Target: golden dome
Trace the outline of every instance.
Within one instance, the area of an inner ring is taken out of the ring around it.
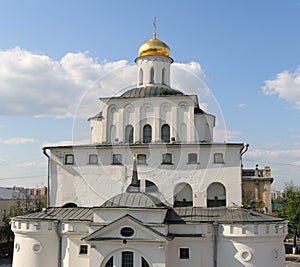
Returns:
[[[170,55],[170,48],[163,42],[157,39],[156,38],[156,34],[154,34],[153,39],[151,39],[142,44],[139,49],[139,56],[156,55],[160,55],[169,57]]]

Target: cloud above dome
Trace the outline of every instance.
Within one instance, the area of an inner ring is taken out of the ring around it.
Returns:
[[[136,66],[128,63],[126,60],[122,60],[111,62],[105,60],[101,62],[94,58],[90,57],[88,52],[68,53],[59,60],[55,60],[45,55],[34,53],[18,47],[14,48],[0,51],[0,68],[1,72],[0,81],[0,115],[5,116],[45,116],[62,118],[65,117],[73,117],[76,112],[78,116],[87,118],[99,110],[99,97],[107,97],[119,95],[125,89],[135,85],[137,76],[136,71]],[[174,85],[179,88],[184,85],[188,88],[193,88],[192,84],[188,84],[184,76],[178,79],[178,71],[183,68],[189,72],[196,76],[205,76],[199,63],[195,62],[184,63],[174,63],[174,72],[173,77],[177,77]],[[78,108],[79,104],[81,109],[78,115]]]

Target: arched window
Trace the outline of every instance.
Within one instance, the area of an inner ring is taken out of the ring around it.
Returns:
[[[139,74],[139,85],[142,85],[143,83],[143,71],[144,70],[140,69]]]
[[[65,164],[68,165],[73,165],[74,163],[74,155],[72,154],[66,154],[65,157]]]
[[[166,73],[165,68],[163,68],[162,71],[162,84],[166,84],[165,77],[166,79],[165,75],[165,71]]]
[[[106,267],[113,267],[113,257],[111,257],[107,262],[105,266]]]
[[[148,262],[140,253],[131,251],[118,251],[111,256],[105,264],[100,266],[109,267],[113,267],[117,265],[115,264],[121,263],[117,266],[120,267],[132,267],[136,266],[141,267],[150,267],[150,265]]]
[[[146,143],[150,143],[152,140],[152,127],[148,124],[146,124],[143,128],[143,142]]]
[[[191,186],[187,183],[180,183],[176,185],[174,189],[174,207],[178,207],[193,206],[193,191]]]
[[[71,202],[65,204],[61,207],[66,208],[71,208],[78,207],[75,203]]]
[[[151,181],[147,180],[145,180],[146,190],[147,193],[155,193],[159,192],[158,187],[157,188],[156,184]]]
[[[133,143],[133,134],[134,130],[133,126],[129,124],[129,125],[126,126],[125,131],[125,143]]]
[[[164,124],[163,126],[162,124],[161,131],[161,140],[164,142],[170,142],[170,128],[168,124]]]
[[[207,192],[207,207],[217,207],[226,206],[226,190],[222,183],[214,182],[208,187]]]
[[[153,84],[154,82],[154,70],[153,66],[150,70],[150,83]]]

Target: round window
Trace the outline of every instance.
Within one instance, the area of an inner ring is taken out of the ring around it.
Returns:
[[[134,234],[134,229],[130,227],[123,227],[120,232],[120,234],[124,237],[132,237]]]
[[[15,250],[18,252],[20,250],[20,246],[19,242],[16,242],[15,245]]]
[[[35,243],[34,245],[33,243],[32,249],[35,253],[39,253],[41,251],[42,247],[40,243]]]

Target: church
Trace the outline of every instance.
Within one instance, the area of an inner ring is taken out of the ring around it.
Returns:
[[[287,221],[242,208],[242,157],[249,145],[242,143],[214,142],[215,116],[204,111],[200,106],[197,95],[189,95],[171,87],[170,75],[172,60],[168,45],[156,38],[155,32],[153,38],[141,45],[135,62],[137,66],[137,81],[136,86],[119,95],[100,99],[103,103],[97,114],[89,119],[90,131],[90,142],[84,145],[56,146],[44,147],[43,151],[48,159],[49,207],[41,211],[13,218],[11,226],[15,235],[13,267],[29,266],[34,267],[70,266],[111,267],[217,267],[264,266],[281,267],[285,265],[283,240],[287,233]]]

